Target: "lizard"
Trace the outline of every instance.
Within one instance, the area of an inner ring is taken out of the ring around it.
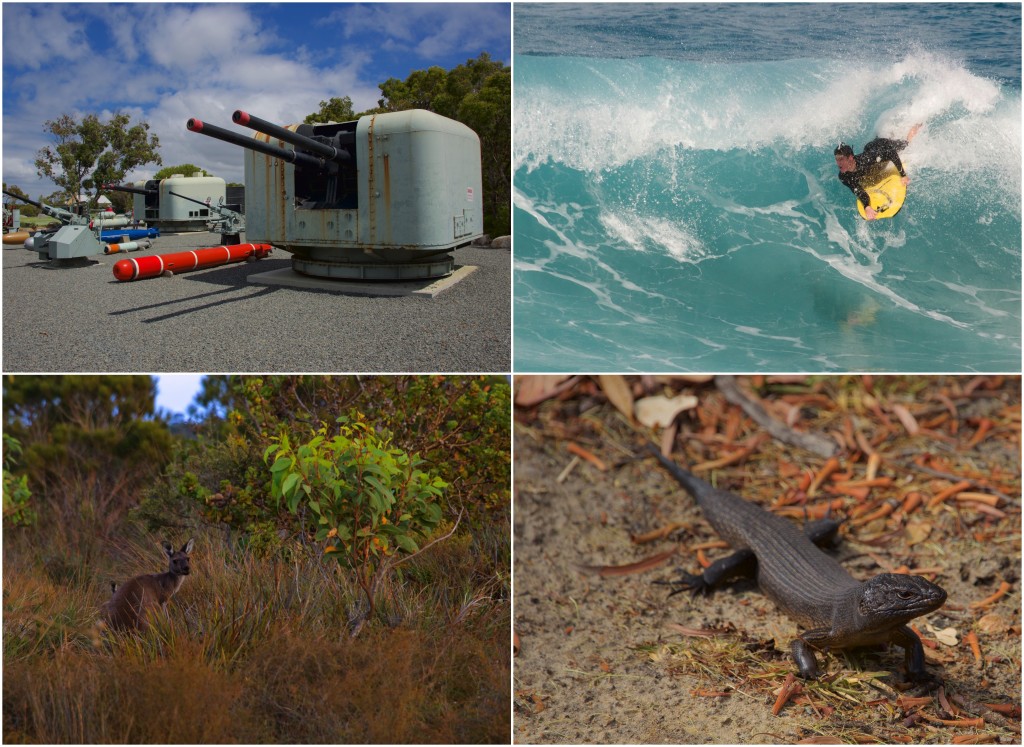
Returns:
[[[737,552],[713,564],[700,576],[684,576],[677,584],[684,589],[705,593],[722,582],[737,575],[755,575],[760,590],[796,621],[802,630],[791,643],[791,653],[802,679],[816,679],[819,673],[815,650],[835,650],[892,642],[904,649],[907,673],[914,682],[932,679],[924,668],[924,651],[919,636],[906,625],[911,620],[940,608],[946,601],[946,590],[918,575],[881,573],[865,581],[857,581],[836,559],[821,550],[790,521],[769,512],[731,492],[717,488],[674,463],[651,444],[648,448],[697,503],[712,526]]]

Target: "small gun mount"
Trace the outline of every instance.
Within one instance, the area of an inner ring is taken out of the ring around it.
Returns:
[[[58,220],[65,225],[88,225],[90,221],[89,217],[76,214],[68,210],[62,208],[56,207],[4,190],[3,194],[20,201],[38,208],[45,214]]]
[[[91,219],[87,216],[82,216],[61,208],[57,208],[4,190],[3,194],[37,207],[46,214],[61,221],[63,225],[53,233],[37,233],[31,240],[31,250],[36,251],[42,260],[61,261],[81,258],[104,253],[104,246],[99,238],[99,227],[93,232],[90,227]]]
[[[223,245],[234,245],[240,243],[240,233],[245,231],[245,215],[222,204],[216,206],[211,203],[200,200],[169,190],[170,195],[201,205],[216,213],[216,217],[212,217],[208,222],[208,229],[212,232],[221,232]]]

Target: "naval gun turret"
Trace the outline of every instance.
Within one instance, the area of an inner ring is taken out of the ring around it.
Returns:
[[[186,129],[244,148],[247,241],[272,244],[293,254],[292,269],[305,274],[333,278],[376,280],[399,280],[441,277],[455,270],[451,250],[470,243],[483,232],[479,137],[465,125],[424,110],[367,115],[351,122],[281,126],[237,109],[231,120],[256,131],[252,138],[193,118],[187,121]]]
[[[105,185],[106,189],[134,194],[133,208],[136,218],[144,220],[147,226],[160,228],[165,233],[178,233],[210,230],[209,223],[213,216],[209,207],[212,204],[225,203],[227,185],[223,179],[211,176],[175,174],[161,179],[151,179],[131,185]],[[187,203],[195,203],[201,205],[199,210]]]

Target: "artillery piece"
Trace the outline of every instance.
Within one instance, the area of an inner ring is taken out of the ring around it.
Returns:
[[[109,184],[103,184],[100,189],[111,191],[116,191],[140,195],[146,196],[148,197],[158,195],[158,190],[135,187],[127,185]]]
[[[210,218],[207,225],[209,231],[221,233],[221,240],[224,245],[234,245],[240,243],[240,233],[245,231],[245,215],[222,204],[214,206],[211,202],[206,202],[169,190],[169,194],[174,196],[203,206],[216,213],[215,217]]]
[[[79,215],[66,209],[52,206],[3,189],[3,194],[7,196],[33,206],[39,209],[45,214],[58,220],[64,225],[88,225],[90,219],[86,216]]]
[[[93,234],[90,218],[65,209],[52,206],[3,190],[3,194],[36,207],[46,214],[59,220],[63,225],[54,232],[39,232],[26,243],[26,247],[38,253],[40,259],[57,260],[66,260],[90,256],[103,253],[104,248],[97,234]]]
[[[303,274],[331,278],[374,280],[399,280],[433,278],[450,274],[455,267],[450,251],[473,242],[483,231],[479,138],[468,126],[423,110],[367,115],[350,122],[281,127],[237,109],[232,121],[257,131],[253,138],[191,118],[186,129],[245,148],[246,241],[271,244],[292,253],[293,269]]]
[[[219,200],[223,203],[225,196],[225,181],[217,177],[201,176],[186,176],[177,174],[163,179],[152,179],[132,185],[103,185],[106,189],[138,195],[134,198],[133,207],[136,217],[146,222],[147,226],[159,228],[164,231],[173,233],[210,230],[211,211],[209,205]],[[202,209],[196,210],[185,202],[199,203]],[[203,203],[203,198],[210,200]]]

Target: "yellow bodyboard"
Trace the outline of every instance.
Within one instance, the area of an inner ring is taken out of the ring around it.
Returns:
[[[906,195],[906,187],[902,182],[902,178],[894,165],[888,163],[885,169],[880,173],[878,181],[871,185],[863,185],[870,199],[870,206],[876,210],[876,219],[891,218],[902,208]],[[857,198],[857,207],[862,218],[867,219],[864,204]]]

